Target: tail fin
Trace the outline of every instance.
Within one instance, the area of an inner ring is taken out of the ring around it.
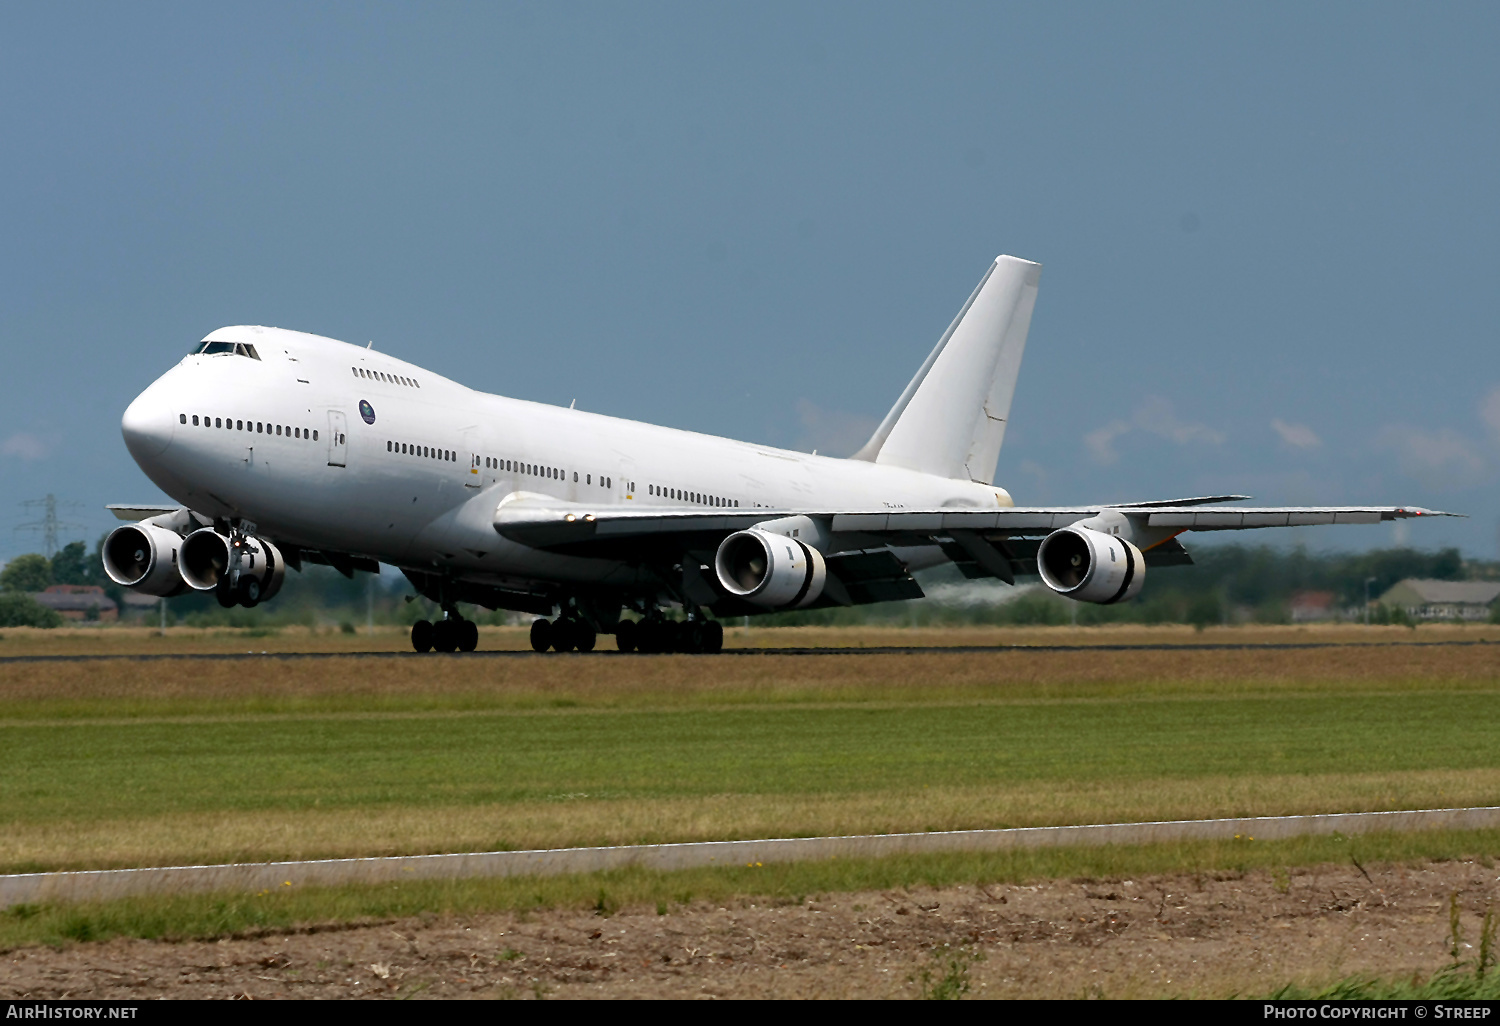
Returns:
[[[867,444],[851,458],[901,467],[946,477],[992,483],[1037,294],[1041,265],[1009,256],[999,256]]]

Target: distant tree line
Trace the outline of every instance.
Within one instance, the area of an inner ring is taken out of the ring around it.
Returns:
[[[1466,563],[1456,547],[1431,552],[1405,548],[1374,550],[1362,553],[1310,553],[1303,549],[1284,550],[1261,546],[1224,545],[1195,547],[1192,566],[1161,568],[1149,571],[1142,595],[1131,602],[1107,606],[1071,602],[1037,585],[1012,599],[1000,592],[992,602],[922,600],[852,608],[776,614],[756,622],[784,624],[900,623],[915,624],[1021,624],[1186,623],[1200,626],[1249,620],[1267,623],[1288,623],[1293,595],[1306,591],[1333,592],[1336,609],[1363,608],[1367,581],[1372,601],[1403,578],[1457,579],[1496,575],[1494,564]],[[928,589],[959,579],[951,567],[918,575]],[[1378,610],[1375,619],[1388,623],[1402,614]]]
[[[97,545],[92,555],[83,541],[76,541],[66,545],[49,559],[41,554],[32,553],[19,556],[8,562],[0,574],[0,627],[28,626],[45,627],[59,627],[63,621],[58,613],[37,603],[30,595],[55,584],[108,586],[117,591],[104,573]]]
[[[1135,601],[1113,606],[1073,603],[1036,586],[1013,598],[996,589],[1007,601],[958,601],[933,599],[760,616],[756,624],[1015,624],[1186,623],[1204,625],[1250,620],[1269,623],[1288,622],[1292,597],[1302,591],[1334,592],[1336,608],[1363,607],[1367,580],[1372,599],[1405,578],[1460,579],[1500,575],[1500,566],[1465,561],[1456,547],[1432,552],[1402,548],[1353,553],[1310,553],[1305,550],[1225,545],[1194,548],[1194,566],[1150,570],[1143,594]],[[256,609],[221,609],[212,593],[191,592],[166,600],[169,623],[268,629],[295,624],[314,626],[342,625],[348,631],[366,623],[405,624],[437,614],[432,604],[424,599],[407,600],[411,590],[402,577],[383,575],[371,582],[364,573],[349,579],[328,567],[310,565],[289,574],[279,596]],[[59,615],[28,598],[52,584],[98,585],[118,603],[125,593],[102,570],[102,537],[91,551],[82,540],[66,545],[50,559],[37,553],[16,557],[0,571],[0,626],[57,626]],[[929,590],[961,580],[952,566],[919,575]],[[504,623],[511,614],[466,610],[477,622]],[[1377,609],[1373,618],[1379,622],[1401,622],[1402,612]]]
[[[224,626],[271,629],[294,624],[313,626],[338,625],[350,630],[365,622],[406,624],[436,615],[432,604],[423,599],[405,601],[410,590],[403,578],[380,575],[371,583],[367,574],[357,573],[352,580],[326,566],[306,565],[301,572],[289,571],[279,594],[272,601],[252,609],[220,607],[213,593],[190,591],[166,600],[167,623],[209,627]],[[126,612],[123,601],[128,590],[113,583],[103,569],[101,537],[91,550],[84,541],[72,541],[50,558],[32,552],[12,559],[0,572],[0,627],[30,626],[55,627],[64,622],[58,614],[28,597],[54,584],[97,585]]]

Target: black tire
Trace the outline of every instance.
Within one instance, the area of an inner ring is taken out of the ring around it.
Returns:
[[[650,620],[639,622],[636,634],[636,648],[638,652],[650,654],[660,651],[661,639],[660,623]]]
[[[237,605],[239,601],[237,593],[231,585],[227,571],[219,580],[215,588],[215,595],[219,605],[224,608],[231,608]]]
[[[572,634],[575,647],[580,653],[588,653],[593,651],[597,642],[597,633],[591,625],[582,622],[574,623]]]
[[[575,647],[575,626],[571,621],[560,618],[553,623],[552,642],[552,647],[555,652],[562,653],[570,651]]]
[[[551,648],[552,642],[553,626],[551,622],[544,618],[533,622],[530,632],[530,642],[534,651],[538,653],[546,652]]]
[[[662,619],[661,624],[661,648],[657,651],[670,652],[677,652],[682,651],[682,643],[685,639],[684,625],[674,619]]]
[[[620,652],[632,652],[636,650],[638,642],[638,626],[635,621],[621,620],[617,626],[615,633],[617,647]]]
[[[459,628],[459,650],[465,652],[473,652],[477,647],[479,637],[478,626],[473,621],[461,621]]]
[[[724,632],[722,624],[716,621],[708,621],[703,624],[703,642],[702,651],[706,653],[715,654],[719,653],[723,650]]]
[[[459,640],[458,622],[446,619],[433,624],[433,646],[436,651],[447,653],[452,653],[457,649]]]
[[[685,653],[700,653],[704,651],[704,645],[703,626],[701,622],[695,621],[682,624],[679,636],[679,649]]]
[[[411,631],[411,641],[415,652],[426,653],[433,649],[433,624],[425,620],[419,620],[413,624]]]
[[[260,580],[250,575],[242,575],[237,590],[237,596],[240,605],[246,608],[252,608],[258,605],[262,592]]]

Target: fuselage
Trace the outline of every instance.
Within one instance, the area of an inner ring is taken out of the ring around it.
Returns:
[[[505,540],[493,530],[494,512],[504,502],[540,498],[598,508],[616,506],[685,508],[858,509],[1010,506],[1011,498],[1002,488],[856,460],[828,458],[479,392],[388,354],[322,337],[270,327],[237,326],[208,335],[209,350],[188,355],[141,394],[125,412],[121,429],[134,460],[174,501],[214,519],[247,522],[267,536],[302,548],[355,553],[405,568],[438,571],[470,579],[629,582],[631,567],[543,552]]]

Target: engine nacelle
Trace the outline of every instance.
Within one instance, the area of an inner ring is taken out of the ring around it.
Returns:
[[[179,559],[180,572],[187,584],[195,590],[208,591],[216,589],[230,574],[234,542],[212,528],[204,528],[190,534],[182,544]],[[255,579],[259,585],[256,602],[268,600],[279,591],[285,577],[285,563],[278,549],[266,539],[253,537],[242,540],[240,547],[240,568],[242,581],[247,576]]]
[[[276,546],[264,538],[254,537],[245,540],[241,566],[242,577],[248,573],[258,578],[260,583],[260,593],[258,601],[267,601],[278,593],[285,579],[286,566],[284,558]]]
[[[1139,593],[1144,583],[1145,563],[1142,553],[1134,544],[1120,537],[1075,525],[1055,531],[1043,540],[1037,551],[1038,570],[1043,581],[1049,588],[1069,598],[1100,604],[1111,604],[1128,600]]]
[[[182,539],[174,532],[144,521],[117,528],[106,538],[102,554],[104,567],[111,580],[120,585],[148,595],[167,597],[186,591],[186,583],[179,571],[179,552]]]
[[[758,605],[773,609],[800,608],[809,605],[820,597],[827,579],[827,567],[821,552],[797,539],[751,528],[730,535],[719,546],[715,560],[715,570],[720,585],[731,594]]]

